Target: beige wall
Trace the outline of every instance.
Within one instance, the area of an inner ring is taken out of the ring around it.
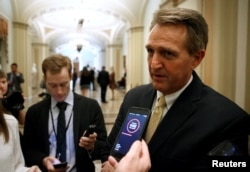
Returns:
[[[247,96],[247,84],[250,72],[247,66],[247,53],[249,45],[249,41],[247,37],[249,29],[249,7],[247,0],[236,1],[236,0],[221,1],[213,0],[203,0],[203,13],[209,25],[209,42],[206,56],[202,66],[202,78],[204,82],[235,102],[244,109],[250,112],[249,105],[245,102],[249,102],[249,98]]]

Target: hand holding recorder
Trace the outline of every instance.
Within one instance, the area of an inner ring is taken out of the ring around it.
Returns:
[[[131,146],[129,150],[125,156],[119,161],[121,162],[117,162],[115,158],[111,156],[109,156],[108,160],[110,164],[115,170],[115,172],[117,171],[122,172],[133,171],[148,172],[151,167],[151,162],[148,147],[145,141],[143,139],[142,141],[136,140]]]
[[[145,129],[147,125],[150,118],[151,112],[152,111],[146,108],[136,107],[130,107],[128,111],[126,117],[124,121],[117,137],[114,144],[110,155],[112,155],[118,161],[127,153],[134,141],[139,140],[142,138],[145,132]]]

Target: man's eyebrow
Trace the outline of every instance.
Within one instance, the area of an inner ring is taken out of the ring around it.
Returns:
[[[57,83],[49,83],[48,81],[48,85],[49,84],[59,85],[68,83],[70,81],[65,81],[67,82]]]

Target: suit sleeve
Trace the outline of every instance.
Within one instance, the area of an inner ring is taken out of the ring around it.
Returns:
[[[105,144],[105,142],[107,138],[107,131],[105,126],[104,117],[102,111],[100,107],[97,102],[96,107],[96,114],[94,120],[94,124],[96,124],[96,128],[95,131],[97,134],[97,141],[96,141],[94,150],[92,154],[93,155],[93,159],[101,159],[101,155],[100,153],[103,148]]]
[[[48,137],[48,130],[43,128],[48,128],[47,120],[43,118],[47,118],[43,115],[45,114],[42,110],[42,113],[37,106],[31,106],[27,111],[25,120],[24,131],[23,139],[24,141],[24,155],[25,161],[27,166],[31,166],[35,164],[38,165],[43,171],[44,165],[43,167],[42,161],[44,157],[48,156],[49,152],[48,144],[49,144],[47,139],[43,139]]]

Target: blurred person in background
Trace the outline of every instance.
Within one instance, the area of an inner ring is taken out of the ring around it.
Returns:
[[[83,96],[87,96],[88,97],[89,92],[90,88],[91,78],[91,74],[87,67],[88,66],[84,66],[80,74],[80,87],[81,93]]]
[[[107,72],[105,66],[103,66],[101,71],[98,74],[97,80],[101,88],[101,102],[103,103],[107,103],[106,98],[107,86],[108,86],[110,81],[109,78],[109,72]]]
[[[22,73],[20,72],[19,72],[17,63],[12,63],[11,66],[11,72],[7,73],[8,89],[8,94],[11,94],[13,92],[18,91],[22,93],[23,93],[23,91],[21,85],[23,82],[24,84],[24,78]]]
[[[78,73],[75,67],[73,68],[72,79],[72,91],[76,92],[75,91],[75,88],[78,77]]]
[[[115,99],[115,93],[116,85],[115,74],[114,67],[111,67],[111,69],[109,75],[109,87],[111,91],[111,97],[112,95],[111,100],[113,100]]]

